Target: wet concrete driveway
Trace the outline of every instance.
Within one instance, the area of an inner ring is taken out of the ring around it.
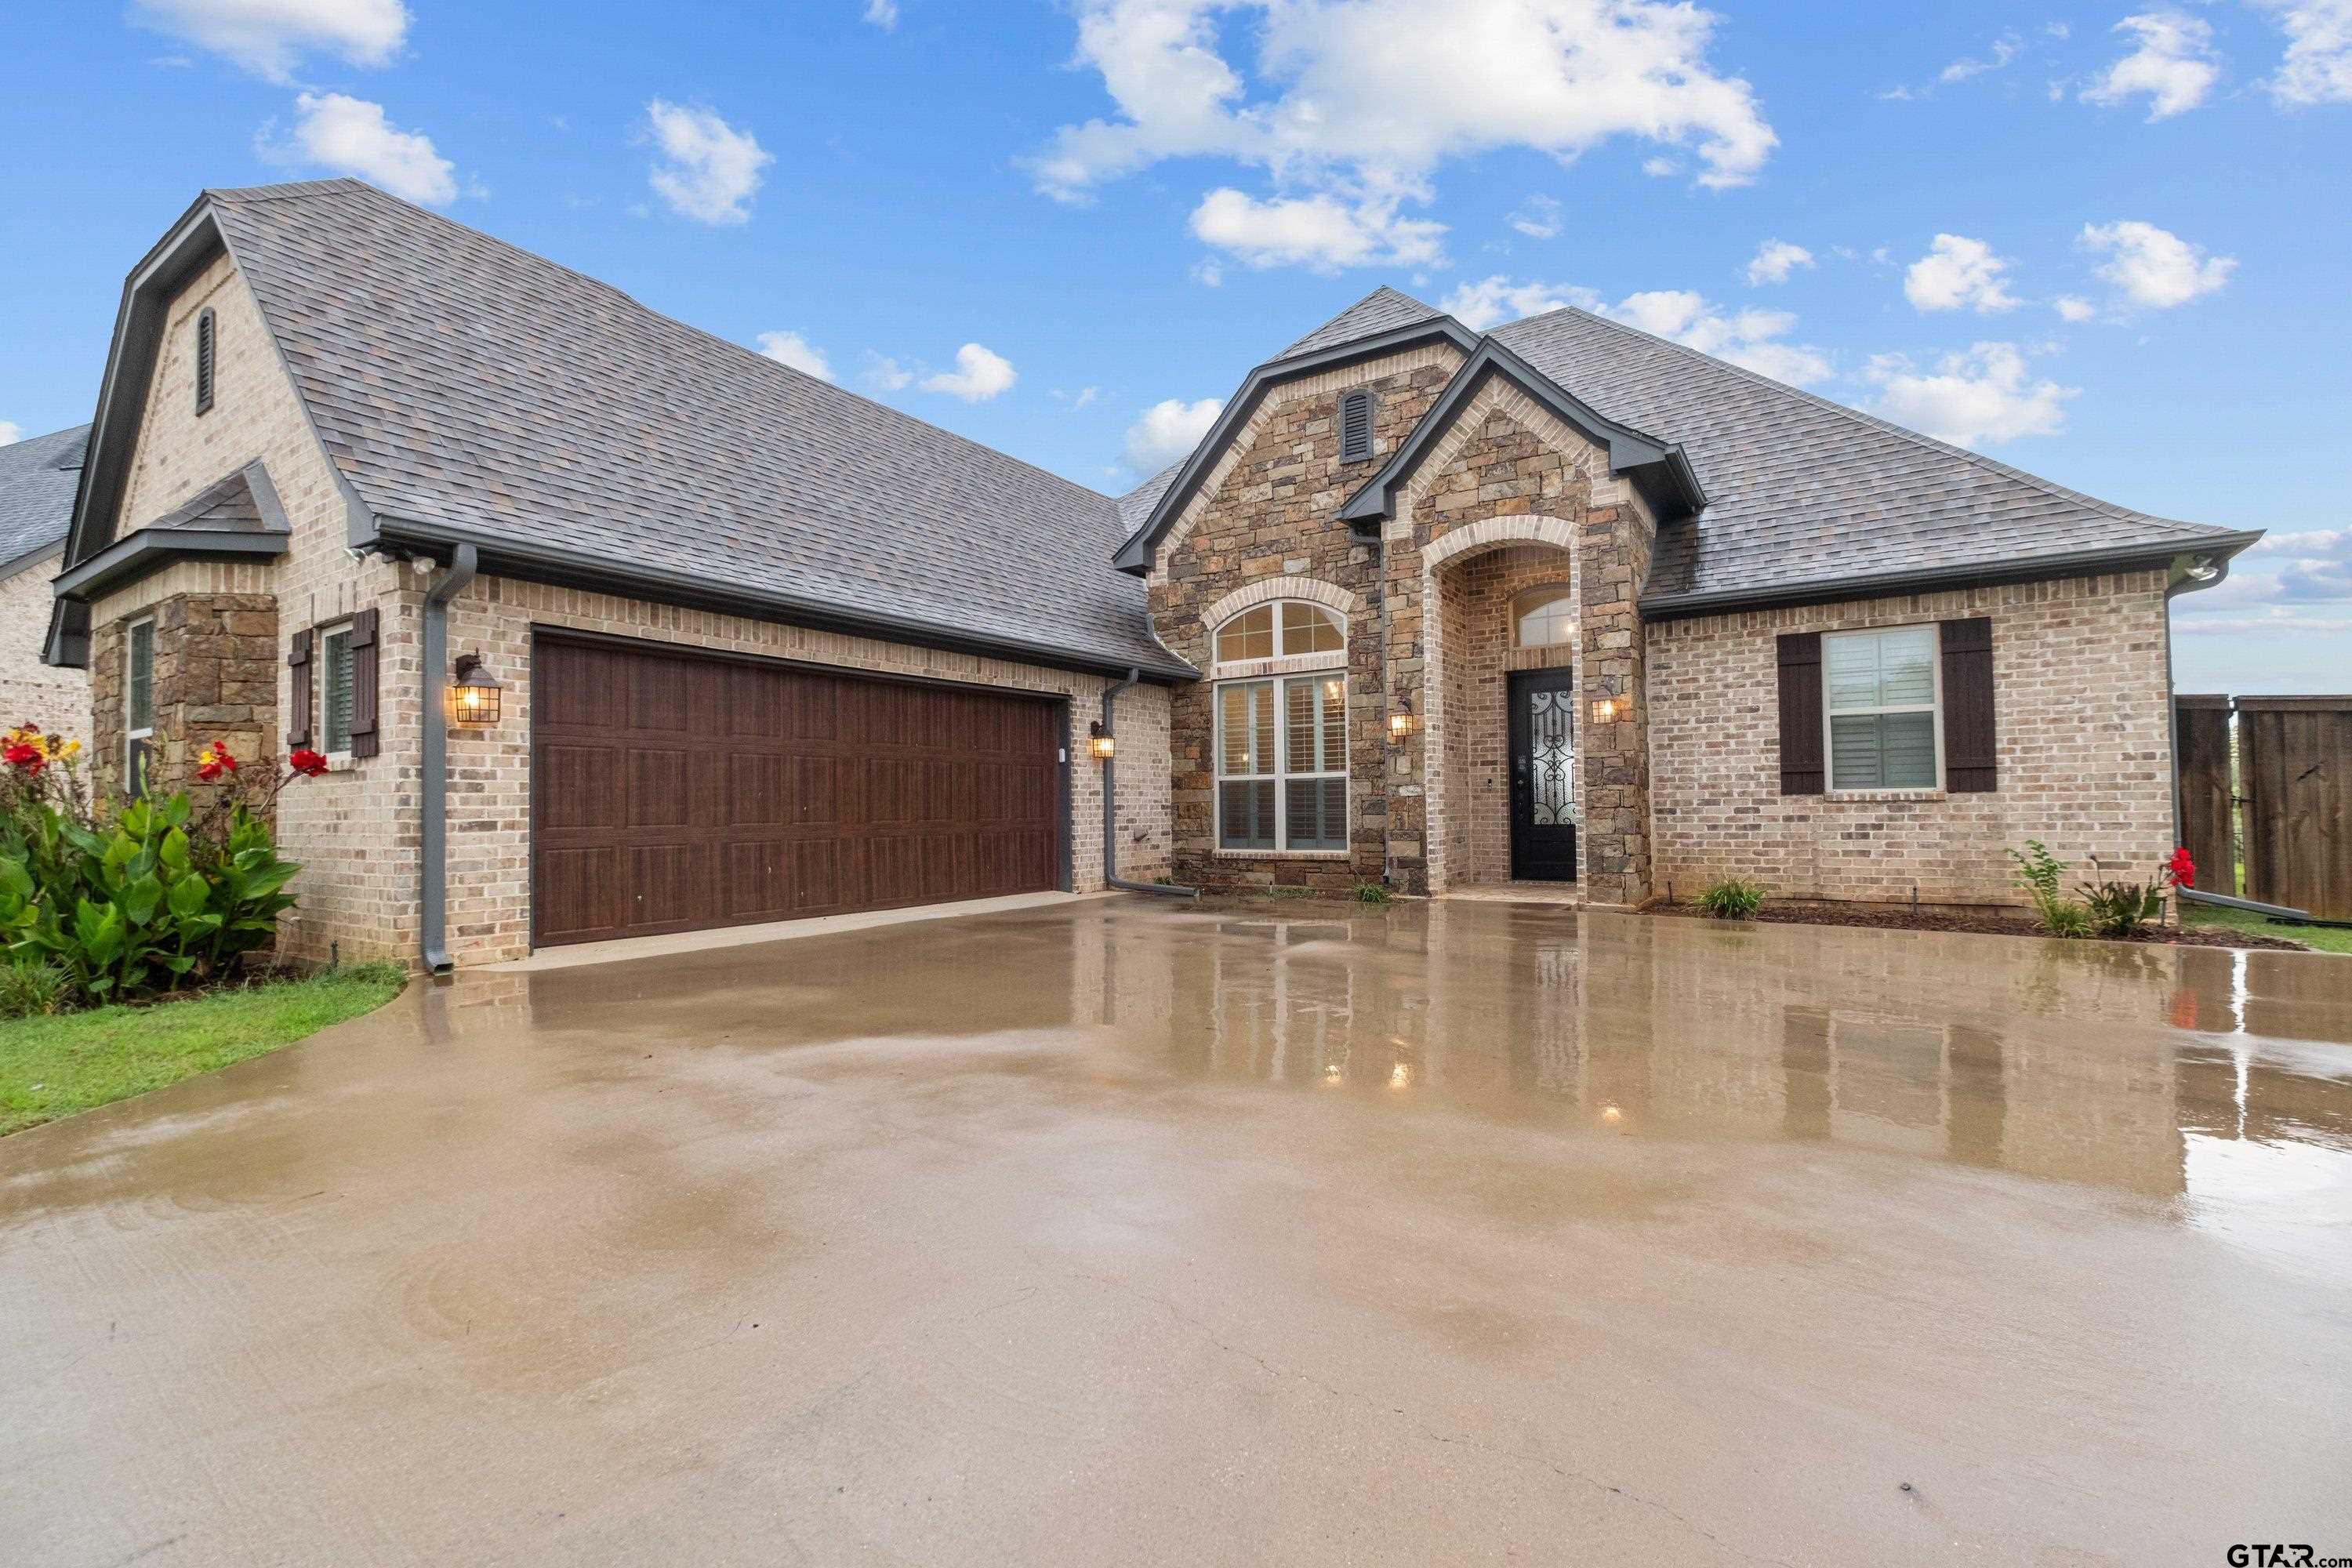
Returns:
[[[1579,1562],[2220,1563],[2231,1542],[2302,1542],[2352,1555],[2352,961],[1859,931],[1747,929],[1485,903],[1404,907],[1353,918],[1222,913],[1125,899],[536,975],[468,976],[274,1057],[0,1142],[0,1560],[22,1564]]]

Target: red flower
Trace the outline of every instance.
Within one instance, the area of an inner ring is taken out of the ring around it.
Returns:
[[[2196,871],[2193,859],[2185,847],[2176,848],[2167,865],[2167,871],[2172,883],[2180,887],[2193,887]]]
[[[289,763],[293,772],[306,777],[316,777],[328,770],[328,761],[322,754],[310,748],[297,748],[289,754]]]
[[[29,742],[18,742],[7,745],[0,753],[0,760],[29,776],[38,774],[47,764],[48,759],[45,749],[39,745]]]
[[[217,780],[226,773],[235,773],[239,765],[223,743],[216,742],[206,745],[199,755],[195,773],[199,781],[208,783]]]

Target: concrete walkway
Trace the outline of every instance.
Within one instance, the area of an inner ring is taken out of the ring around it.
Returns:
[[[2352,964],[2336,958],[1655,920],[1474,901],[1233,912],[1136,899],[1089,901],[430,987],[298,1047],[0,1142],[0,1560],[35,1564],[1618,1563],[2207,1563],[2255,1539],[2352,1551]]]

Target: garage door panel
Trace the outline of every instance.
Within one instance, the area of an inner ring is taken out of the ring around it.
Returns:
[[[1044,700],[862,678],[788,665],[712,658],[650,644],[643,648],[545,637],[535,649],[533,674],[535,938],[547,943],[895,906],[1056,886],[1060,872],[1059,712]]]

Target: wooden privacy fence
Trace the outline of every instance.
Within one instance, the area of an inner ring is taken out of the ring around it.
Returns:
[[[2352,919],[2352,696],[2243,697],[2182,695],[2176,698],[2176,749],[2183,840],[2200,869],[2200,884],[2210,891],[2232,893],[2231,867],[2243,863],[2245,898],[2303,909],[2326,919]]]

